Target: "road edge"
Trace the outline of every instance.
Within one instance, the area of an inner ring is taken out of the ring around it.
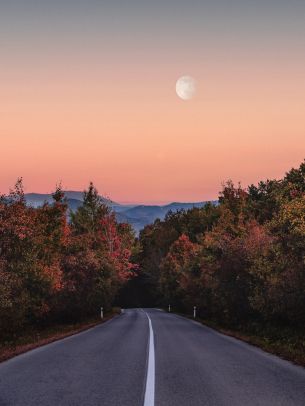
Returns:
[[[283,361],[289,362],[293,365],[300,367],[304,369],[305,367],[305,362],[298,361],[292,357],[287,356],[280,351],[272,350],[272,348],[265,346],[260,342],[259,337],[255,336],[250,336],[241,332],[236,331],[232,330],[228,330],[220,326],[214,325],[214,323],[198,318],[194,319],[192,316],[185,314],[172,311],[169,313],[179,317],[180,317],[196,324],[203,327],[210,329],[215,332],[225,337],[240,341],[241,342],[259,350],[273,357],[277,357]]]
[[[54,336],[54,334],[38,341],[26,344],[18,345],[14,348],[8,348],[1,351],[0,349],[0,364],[14,358],[18,356],[36,349],[56,342],[76,335],[82,333],[99,326],[104,324],[112,320],[120,315],[119,313],[112,313],[103,319],[96,322],[86,323],[78,328],[75,328],[60,334]]]

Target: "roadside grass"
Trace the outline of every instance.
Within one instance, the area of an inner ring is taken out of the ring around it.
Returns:
[[[256,322],[250,322],[246,324],[228,328],[228,327],[214,320],[210,320],[198,318],[194,320],[212,328],[221,333],[241,340],[258,347],[268,352],[290,361],[298,365],[305,366],[305,327],[296,329],[290,326],[284,326],[268,324]],[[180,313],[175,313],[190,319],[194,319],[191,315]]]
[[[214,322],[203,320],[201,322],[216,329],[220,332],[239,339],[248,343],[256,346],[268,352],[299,365],[305,366],[305,329],[301,330],[300,329],[296,330],[286,326],[282,327],[271,325],[267,325],[249,324],[244,326],[240,326],[233,329],[225,328]]]
[[[77,323],[59,324],[43,327],[36,326],[26,329],[21,333],[11,339],[0,342],[0,363],[15,356],[26,352],[36,348],[53,342],[78,333],[84,331],[109,320],[121,312],[120,308],[113,308],[111,312],[107,313],[102,320],[98,317],[94,317]]]

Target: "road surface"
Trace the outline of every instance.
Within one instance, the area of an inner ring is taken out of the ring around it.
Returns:
[[[129,309],[123,314],[106,323],[76,335],[39,348],[0,364],[0,406],[80,406],[240,406],[305,406],[305,370],[240,341],[220,334],[193,321],[155,309]]]

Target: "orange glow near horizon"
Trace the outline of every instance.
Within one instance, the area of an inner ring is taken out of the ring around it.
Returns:
[[[176,201],[190,202],[216,199],[222,183],[230,178],[235,182],[241,181],[243,186],[269,178],[279,178],[292,167],[298,166],[305,158],[305,55],[296,48],[283,51],[279,48],[262,49],[232,48],[217,50],[216,46],[196,58],[187,54],[182,58],[176,45],[169,55],[165,46],[161,50],[156,47],[144,48],[128,55],[128,50],[118,53],[110,49],[105,59],[102,52],[98,55],[88,50],[85,56],[78,54],[76,49],[51,49],[47,55],[38,52],[30,56],[15,53],[3,64],[0,74],[1,95],[0,104],[0,126],[1,148],[0,171],[0,192],[7,193],[18,177],[23,177],[26,192],[50,193],[59,181],[66,190],[83,190],[92,180],[99,192],[118,202],[161,203]],[[185,74],[193,76],[199,85],[195,99],[186,102],[179,99],[175,92],[176,79]]]

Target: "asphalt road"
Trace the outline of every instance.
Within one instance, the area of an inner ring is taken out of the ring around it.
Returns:
[[[132,309],[104,324],[82,333],[39,348],[0,364],[0,406],[47,406],[51,405],[58,406],[143,406],[145,400],[145,406],[270,406],[305,406],[305,369],[294,365],[237,340],[222,335],[208,328],[186,319],[154,309]]]

